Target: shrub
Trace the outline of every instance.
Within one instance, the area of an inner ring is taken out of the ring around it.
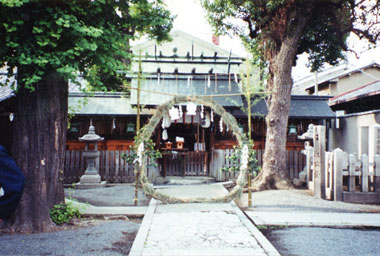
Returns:
[[[63,203],[55,205],[53,207],[50,211],[50,216],[53,222],[59,225],[64,223],[68,223],[71,219],[76,218],[74,217],[80,218],[80,213],[79,208],[75,207],[72,203],[68,202],[70,203]]]

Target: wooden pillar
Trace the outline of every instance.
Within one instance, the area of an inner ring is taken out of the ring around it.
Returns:
[[[314,126],[314,160],[313,164],[314,168],[313,172],[314,188],[314,197],[326,199],[325,186],[325,176],[326,178],[325,169],[325,135],[326,131],[324,126]]]

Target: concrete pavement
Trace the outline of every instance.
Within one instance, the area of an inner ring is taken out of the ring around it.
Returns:
[[[151,201],[133,245],[129,255],[223,255],[279,255],[278,251],[274,248],[271,244],[234,203],[206,204],[174,204],[170,205],[164,204],[153,199]],[[226,193],[224,187],[216,185],[204,185],[192,186],[171,187],[167,187],[161,190],[170,195],[181,197],[216,197]]]

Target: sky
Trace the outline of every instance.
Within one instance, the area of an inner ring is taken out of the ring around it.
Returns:
[[[208,23],[205,15],[206,15],[201,5],[199,0],[165,0],[165,2],[172,13],[178,17],[174,20],[174,29],[178,29],[209,42],[211,42],[213,32],[211,27]],[[233,53],[246,57],[247,54],[244,49],[239,38],[231,38],[228,36],[221,36],[220,39],[220,46],[228,51],[232,49]]]
[[[200,0],[164,0],[173,15],[178,16],[174,21],[174,29],[178,29],[209,42],[211,42],[213,32],[211,27],[208,23],[203,9],[200,4]],[[361,58],[357,59],[354,53],[348,53],[348,59],[349,63],[359,66],[376,59],[380,62],[380,45],[376,49],[370,51],[366,50],[366,44],[351,36],[349,40],[349,45],[354,48]],[[220,37],[220,46],[229,51],[231,48],[233,53],[246,57],[247,55],[239,38],[231,38],[228,36]],[[305,54],[298,57],[297,66],[293,68],[293,78],[300,78],[310,74],[309,70],[306,66],[307,60],[307,55]]]

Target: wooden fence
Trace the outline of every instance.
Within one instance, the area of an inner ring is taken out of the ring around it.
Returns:
[[[207,166],[208,158],[208,152],[202,151],[191,151],[189,152],[178,152],[162,153],[163,157],[160,161],[162,162],[163,176],[208,176],[209,172],[208,171],[208,164]]]
[[[348,154],[340,149],[336,149],[332,152],[326,152],[325,157],[325,189],[326,199],[357,203],[380,203],[380,155],[375,155],[371,162],[369,162],[369,157],[364,154],[358,158],[353,154]]]
[[[224,167],[228,167],[232,164],[228,157],[231,156],[234,150],[232,149],[226,149],[224,150],[216,150],[212,153],[210,165],[210,170],[211,176],[215,177],[219,181],[224,181],[236,178],[239,172],[219,171]],[[304,168],[306,164],[306,157],[301,150],[289,150],[286,157],[287,159],[287,170],[288,174],[291,179],[299,179],[299,174]],[[263,161],[264,149],[256,149],[256,157],[258,161],[258,165],[262,167]]]
[[[306,165],[306,169],[308,188],[312,190],[315,196],[319,198],[340,201],[358,203],[380,203],[380,156],[376,155],[370,160],[368,156],[364,154],[358,158],[353,154],[350,155],[338,148],[331,152],[326,152],[325,147],[325,126],[314,126],[312,134],[313,142],[313,147],[309,146],[309,142],[305,143]]]
[[[164,176],[209,176],[214,177],[219,181],[225,181],[236,177],[238,173],[220,171],[222,167],[227,167],[232,163],[225,157],[232,155],[233,149],[227,149],[225,150],[213,150],[210,158],[208,152],[194,152],[178,153],[174,159],[173,154],[163,154],[163,159],[160,160],[161,164],[161,174]],[[96,167],[99,171],[101,178],[109,183],[127,183],[134,182],[135,177],[133,165],[128,164],[122,157],[123,154],[129,155],[132,152],[129,150],[100,150],[100,156],[96,163]],[[70,184],[78,182],[85,170],[87,165],[85,158],[83,156],[83,151],[75,150],[67,150],[65,157],[64,180],[65,184]],[[301,154],[301,151],[287,151],[287,169],[291,179],[296,178],[303,169],[305,165],[305,156]],[[157,168],[151,167],[147,169],[147,175],[152,180],[158,175],[160,166]],[[256,154],[260,167],[262,164],[264,150],[256,150]]]
[[[134,169],[133,165],[128,164],[122,157],[123,154],[129,155],[132,152],[129,150],[101,150],[99,158],[97,159],[96,166],[102,179],[110,183],[127,183],[134,182],[135,175],[134,174]],[[67,150],[65,157],[64,180],[65,184],[71,184],[79,181],[85,170],[87,165],[85,158],[83,156],[83,151],[75,150]],[[149,167],[147,171],[149,173]]]

